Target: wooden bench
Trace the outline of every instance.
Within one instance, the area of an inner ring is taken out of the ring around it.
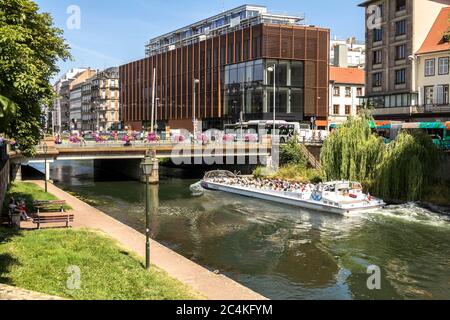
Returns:
[[[33,219],[33,223],[37,224],[37,228],[40,229],[41,224],[58,223],[64,223],[66,224],[66,228],[69,228],[69,224],[74,221],[74,215],[72,214],[64,214],[59,215],[53,214],[38,214]]]
[[[58,207],[58,209],[60,212],[64,212],[64,206],[66,205],[66,201],[64,200],[54,200],[50,201],[35,201],[33,202],[33,206],[36,210],[38,216],[43,209],[47,209],[55,207]]]
[[[9,208],[7,213],[2,215],[1,218],[1,224],[5,223],[6,222],[9,228],[10,226],[10,229],[13,225],[12,214],[13,216],[14,210]]]

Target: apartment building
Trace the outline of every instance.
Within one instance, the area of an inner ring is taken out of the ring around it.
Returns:
[[[366,65],[366,102],[375,107],[375,117],[381,119],[395,119],[408,121],[414,117],[419,116],[421,101],[419,97],[420,90],[417,83],[417,62],[415,53],[420,49],[442,9],[449,6],[450,0],[368,0],[359,5],[366,8],[366,48],[367,52]]]
[[[419,92],[419,100],[420,106],[417,111],[419,119],[428,119],[430,115],[440,121],[450,121],[450,101],[449,97],[450,77],[449,71],[450,49],[450,39],[442,37],[445,33],[450,30],[450,7],[449,7],[441,10],[441,11],[423,44],[415,56],[417,68],[417,85]]]
[[[77,75],[77,78],[70,83],[70,108],[69,106],[70,114],[70,122],[69,126],[70,130],[82,130],[82,93],[83,85],[88,79],[92,77],[96,74],[95,70],[89,68],[83,72]]]
[[[155,99],[159,99],[156,115],[159,127],[184,128],[192,130],[194,116],[202,121],[202,128],[223,128],[224,123],[237,122],[243,112],[244,120],[271,119],[274,103],[273,80],[275,71],[275,85],[276,113],[278,119],[310,123],[311,117],[316,117],[318,126],[326,126],[328,115],[328,74],[330,42],[328,29],[304,25],[302,16],[272,14],[263,6],[244,5],[150,40],[146,47],[146,58],[120,66],[120,85],[121,117],[125,126],[138,129],[148,125],[151,119],[153,69],[156,68]]]
[[[96,127],[92,126],[92,130],[103,131],[107,131],[120,129],[119,106],[119,67],[112,67],[97,73],[91,80],[91,116],[92,122]]]
[[[348,117],[357,115],[360,107],[361,98],[365,96],[365,74],[364,70],[357,68],[350,68],[330,67],[330,101],[329,120],[330,124],[339,124],[345,122],[348,118]]]
[[[91,90],[92,82],[92,78],[88,78],[82,85],[81,94],[81,131],[92,131],[96,130],[96,126],[94,122],[93,116],[92,103],[91,104],[92,97]]]
[[[70,124],[70,84],[82,73],[88,69],[84,68],[73,68],[66,73],[60,78],[56,81],[53,87],[57,97],[54,101],[53,106],[51,113],[52,125],[53,132],[61,133],[63,131],[70,129],[69,122]]]
[[[336,67],[340,67],[347,68],[347,67],[364,68],[366,60],[366,46],[364,41],[358,41],[355,37],[351,37],[344,40],[337,39],[337,36],[330,42],[330,64]]]

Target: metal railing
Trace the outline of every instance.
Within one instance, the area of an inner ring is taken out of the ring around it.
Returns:
[[[450,113],[450,105],[440,105],[435,104],[431,105],[419,106],[395,107],[375,108],[375,115],[381,115],[402,114],[421,114],[444,113]]]
[[[188,140],[184,142],[161,141],[155,142],[148,142],[138,140],[140,141],[133,141],[128,145],[123,141],[110,141],[100,142],[90,141],[74,143],[72,142],[64,142],[61,144],[56,144],[55,147],[57,149],[65,149],[69,148],[73,149],[84,148],[88,149],[99,148],[131,148],[129,149],[138,148],[162,148],[166,147],[169,148],[173,148],[179,146],[200,146],[204,147],[211,146],[229,145],[242,146],[256,146],[254,145],[262,146],[260,145],[268,146],[268,143],[250,142],[222,142],[224,141],[209,142],[204,144],[200,143],[194,143]],[[44,151],[41,145],[36,148],[38,152]]]

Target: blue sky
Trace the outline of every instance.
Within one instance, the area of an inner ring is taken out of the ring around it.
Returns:
[[[73,67],[89,66],[99,70],[112,66],[117,66],[126,62],[144,57],[144,44],[151,38],[213,15],[219,13],[224,9],[230,9],[246,3],[266,5],[270,11],[292,13],[305,13],[308,24],[331,28],[331,35],[343,38],[354,36],[362,40],[364,36],[364,10],[356,6],[361,0],[289,0],[266,1],[262,0],[246,2],[231,0],[210,0],[206,1],[180,0],[74,0],[35,0],[43,11],[51,13],[57,26],[64,30],[64,35],[71,47],[74,61],[60,62],[61,73]],[[69,17],[67,10],[70,5],[77,5],[81,11],[81,25],[79,30],[70,30],[67,26],[67,21]]]

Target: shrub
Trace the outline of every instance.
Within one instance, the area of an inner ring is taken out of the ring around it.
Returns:
[[[303,167],[307,167],[307,160],[302,151],[298,141],[297,137],[295,137],[286,144],[280,146],[280,165],[296,165]]]

